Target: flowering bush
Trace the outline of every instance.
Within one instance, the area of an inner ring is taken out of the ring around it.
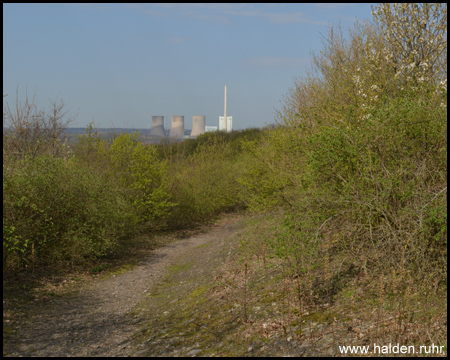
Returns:
[[[289,237],[299,248],[291,252],[301,257],[306,243],[313,243],[324,223],[335,227],[341,248],[348,250],[348,259],[366,256],[374,271],[395,270],[401,262],[397,255],[402,253],[410,269],[418,276],[446,277],[446,209],[445,204],[447,174],[446,170],[447,78],[446,68],[447,46],[447,4],[408,4],[380,4],[373,11],[373,21],[359,22],[345,35],[342,29],[331,28],[320,53],[313,56],[313,69],[302,78],[296,79],[295,86],[286,97],[282,108],[278,113],[279,128],[268,133],[261,142],[264,147],[248,144],[255,156],[255,161],[245,175],[245,183],[253,195],[252,203],[281,207],[290,219],[294,218],[296,236],[289,227]],[[257,186],[261,174],[268,187],[262,188]],[[355,250],[356,238],[359,251]]]

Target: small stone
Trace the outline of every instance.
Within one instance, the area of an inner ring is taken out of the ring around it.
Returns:
[[[27,345],[20,345],[19,348],[20,351],[24,352],[28,350],[29,346]]]
[[[248,349],[249,353],[250,352],[254,349],[253,348],[251,345]]]
[[[202,352],[202,349],[194,349],[190,351],[186,354],[189,356],[194,356],[199,353]]]

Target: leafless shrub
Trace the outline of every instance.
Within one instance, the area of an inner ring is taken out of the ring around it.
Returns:
[[[39,108],[36,101],[36,95],[35,93],[30,101],[27,93],[23,102],[19,100],[19,90],[17,87],[15,106],[11,106],[8,102],[4,105],[3,122],[3,151],[4,155],[21,156],[25,155],[33,157],[41,155],[61,155],[64,148],[63,139],[63,134],[65,130],[75,119],[77,115],[67,116],[66,106],[63,100],[59,98],[50,102],[50,107],[48,111],[44,108]]]

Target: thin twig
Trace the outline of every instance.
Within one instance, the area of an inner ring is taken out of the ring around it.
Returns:
[[[436,194],[435,195],[432,200],[423,206],[421,210],[422,210],[427,206],[432,203],[437,196],[441,193],[447,190],[447,185],[445,188],[440,191]]]
[[[317,231],[316,233],[316,237],[315,239],[317,243],[318,234],[319,236],[320,231],[325,224],[331,219],[336,216],[340,215],[340,213],[336,214],[335,214],[330,217],[324,221]]]

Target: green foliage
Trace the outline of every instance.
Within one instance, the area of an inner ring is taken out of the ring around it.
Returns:
[[[75,153],[78,160],[93,171],[107,177],[111,182],[112,189],[121,195],[121,198],[127,206],[126,216],[133,226],[151,227],[156,228],[164,224],[164,218],[174,205],[170,200],[171,196],[167,188],[167,161],[161,159],[156,147],[145,145],[138,141],[137,134],[118,134],[110,145],[103,139],[90,126],[87,130],[86,134],[80,137]]]
[[[25,158],[15,164],[15,168],[3,173],[3,222],[4,226],[3,237],[4,262],[8,258],[8,265],[13,267],[31,263],[44,264],[72,264],[81,262],[89,258],[105,254],[114,244],[123,226],[123,220],[115,205],[117,200],[115,194],[107,190],[107,182],[100,177],[94,176],[73,162],[50,156],[41,156],[32,158]],[[33,245],[34,254],[31,247]]]
[[[241,150],[241,143],[245,140],[256,140],[261,137],[262,131],[256,128],[251,128],[238,131],[235,130],[226,134],[224,131],[207,132],[199,136],[195,139],[186,139],[185,141],[173,143],[172,144],[156,145],[156,147],[161,157],[166,159],[171,162],[174,162],[183,158],[194,155],[198,147],[202,146],[214,139],[229,143],[229,145],[233,151],[240,152]]]
[[[238,178],[238,182],[245,187],[247,204],[252,210],[259,211],[278,206],[292,206],[295,187],[299,185],[300,175],[303,171],[302,159],[300,155],[302,150],[297,134],[286,130],[286,128],[280,126],[268,130],[264,133],[263,140],[249,140],[243,141],[242,146],[246,154],[246,166],[242,168],[242,173]]]
[[[394,13],[383,4],[377,9],[378,22],[357,24],[346,38],[342,31],[331,29],[324,43],[324,50],[313,58],[314,68],[305,78],[297,80],[278,115],[279,126],[263,133],[261,140],[245,143],[244,148],[252,158],[238,180],[246,188],[248,205],[255,210],[283,209],[285,220],[278,230],[278,235],[267,241],[274,253],[304,268],[305,254],[318,254],[318,242],[326,242],[323,234],[336,234],[337,251],[346,259],[366,258],[375,272],[406,265],[419,277],[430,273],[442,277],[446,277],[446,163],[447,159],[446,70],[439,61],[446,56],[446,38],[438,35],[434,41],[422,41],[414,35],[429,37],[428,27],[439,34],[446,31],[446,21],[434,7],[401,4]],[[406,46],[414,56],[410,58],[401,45],[405,40]],[[429,21],[425,30],[420,28],[423,19]],[[309,265],[315,263],[312,256]]]
[[[191,223],[208,220],[212,216],[235,207],[239,205],[240,201],[239,185],[236,181],[236,173],[239,168],[235,152],[225,138],[217,136],[211,136],[197,145],[193,154],[170,164],[169,175],[169,187],[177,206],[172,209],[168,220],[171,226],[182,226]]]
[[[167,161],[160,160],[154,147],[146,146],[138,142],[135,134],[124,134],[117,136],[111,144],[100,138],[90,124],[85,135],[81,136],[72,156],[58,157],[53,155],[27,156],[18,157],[4,154],[3,179],[3,238],[4,266],[12,268],[40,264],[56,266],[76,265],[90,259],[100,257],[114,250],[120,241],[125,241],[127,236],[135,235],[142,231],[161,227],[174,204],[169,200],[171,196],[167,188]]]
[[[296,80],[277,115],[277,125],[266,130],[250,129],[243,131],[205,133],[197,138],[166,145],[145,146],[134,134],[119,134],[110,142],[102,139],[90,125],[73,150],[73,155],[57,141],[58,132],[45,132],[51,123],[58,125],[64,114],[60,105],[52,119],[40,111],[35,118],[40,120],[29,129],[24,111],[8,112],[7,117],[16,127],[4,137],[3,189],[4,193],[3,239],[4,261],[12,266],[33,262],[52,263],[81,261],[85,258],[102,256],[130,235],[163,227],[187,227],[205,221],[222,212],[247,207],[254,211],[281,212],[284,220],[276,224],[276,235],[265,241],[273,254],[288,260],[297,272],[306,272],[317,264],[317,258],[332,251],[350,263],[364,259],[375,273],[406,268],[417,276],[446,276],[447,213],[446,209],[447,153],[446,5],[381,4],[374,11],[374,21],[359,23],[345,35],[341,29],[330,29],[321,52],[313,56],[313,70],[303,78]]]
[[[144,145],[137,141],[137,133],[133,134],[122,134],[116,137],[107,152],[106,157],[110,162],[112,166],[112,170],[121,186],[129,203],[133,205],[136,215],[136,222],[152,222],[164,218],[170,209],[175,204],[170,201],[170,194],[167,188],[167,161],[161,161],[158,157],[155,147]]]
[[[140,142],[136,134],[117,134],[110,142],[102,138],[90,124],[75,146],[57,157],[52,153],[46,155],[28,154],[18,157],[14,154],[4,154],[3,179],[4,198],[3,233],[4,266],[15,269],[32,265],[66,266],[79,264],[87,260],[100,257],[119,248],[128,236],[134,236],[144,231],[157,230],[166,227],[185,227],[207,220],[221,212],[236,209],[243,204],[242,186],[235,180],[246,165],[241,146],[242,139],[257,138],[261,135],[261,130],[251,129],[241,132],[205,134],[194,140],[163,146],[147,146]]]
[[[446,204],[439,204],[439,205],[432,207],[429,212],[427,218],[425,231],[428,231],[433,240],[437,242],[441,242],[441,245],[447,245],[447,208]]]
[[[207,221],[221,212],[242,208],[244,204],[244,199],[247,195],[242,192],[243,188],[240,183],[236,180],[248,165],[249,159],[242,143],[251,139],[255,140],[261,137],[262,131],[258,129],[248,129],[241,131],[233,131],[229,133],[221,132],[212,132],[203,134],[195,139],[189,139],[182,142],[155,146],[157,150],[157,157],[163,161],[167,161],[168,177],[167,182],[172,201],[177,204],[167,214],[167,223],[171,228],[189,226],[200,222]]]

